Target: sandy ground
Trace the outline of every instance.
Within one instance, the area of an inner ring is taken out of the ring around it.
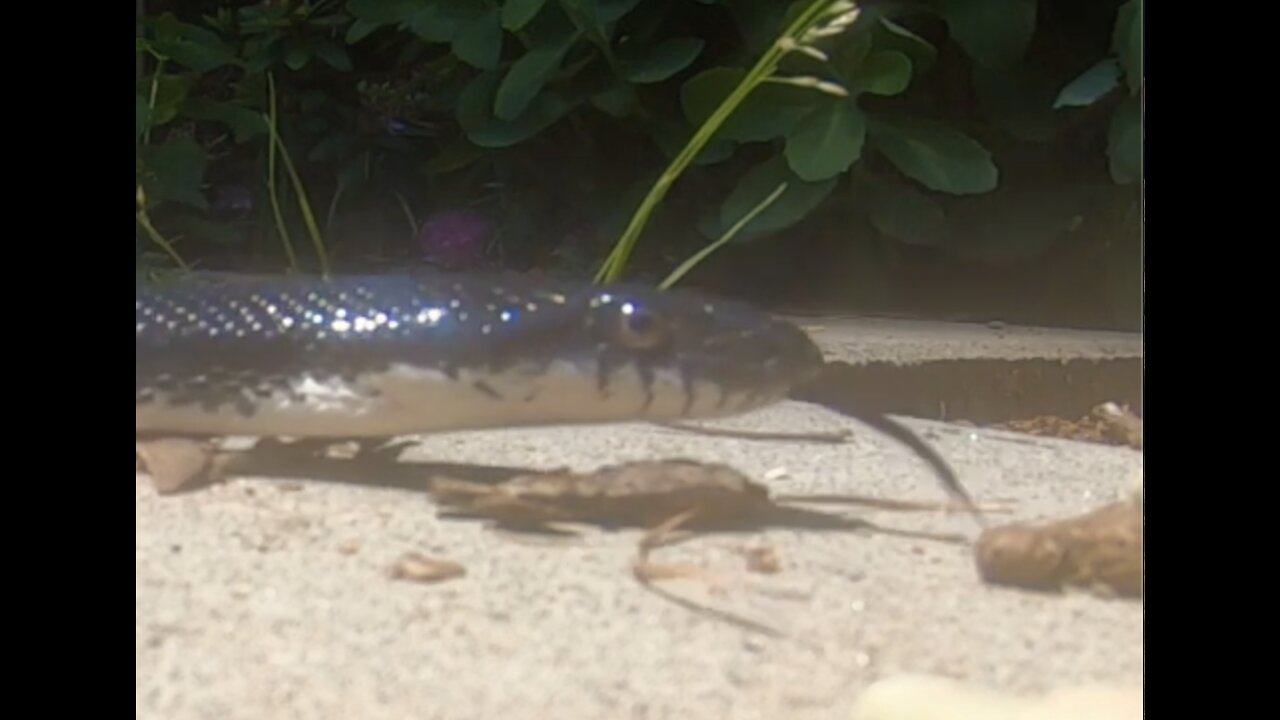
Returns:
[[[575,539],[517,535],[471,520],[441,518],[422,491],[246,478],[178,496],[158,496],[145,475],[136,475],[136,717],[148,718],[843,718],[866,685],[899,672],[935,673],[1010,691],[1030,692],[1087,682],[1138,684],[1142,679],[1143,604],[1078,595],[1045,595],[985,586],[977,579],[968,546],[868,533],[773,527],[750,533],[706,535],[655,554],[658,561],[698,563],[714,573],[714,587],[705,579],[666,581],[667,592],[773,626],[780,635],[764,634],[694,611],[639,586],[630,571],[640,531],[586,529]],[[855,422],[821,409],[789,403],[719,425],[784,431],[854,429],[847,444],[776,443],[707,437],[643,425],[467,433],[424,438],[403,459],[586,470],[625,460],[683,457],[730,464],[783,493],[856,493],[898,498],[943,499],[929,471],[908,452]],[[1142,462],[1137,451],[909,421],[952,462],[975,497],[1012,501],[1016,520],[1078,514],[1126,493]],[[978,534],[976,523],[964,515],[839,509],[892,528]],[[434,585],[392,579],[388,568],[410,550],[461,563],[467,575]],[[749,573],[741,549],[769,546],[781,560],[782,573]]]

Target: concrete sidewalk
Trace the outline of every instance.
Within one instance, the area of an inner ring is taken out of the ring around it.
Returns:
[[[440,517],[424,493],[409,490],[243,478],[185,495],[158,497],[146,476],[136,475],[136,716],[140,718],[846,718],[860,689],[898,672],[936,673],[1006,690],[1030,692],[1086,682],[1142,683],[1143,603],[1073,595],[1043,595],[982,585],[968,547],[878,534],[772,527],[753,534],[710,534],[659,552],[655,560],[705,565],[720,582],[715,593],[704,579],[663,583],[672,593],[776,627],[781,637],[757,633],[689,609],[643,589],[630,574],[639,532],[586,529],[575,539],[516,536],[473,521]],[[629,460],[683,457],[730,464],[779,493],[853,493],[895,498],[945,500],[929,470],[906,450],[850,419],[811,405],[788,403],[716,425],[791,432],[848,428],[856,433],[846,444],[780,443],[709,437],[642,425],[465,433],[422,438],[404,460],[584,470]],[[1015,513],[993,521],[1032,520],[1081,513],[1127,493],[1143,462],[1136,451],[907,420],[952,463],[976,499],[1011,501]],[[830,508],[895,528],[977,534],[975,522],[963,515]],[[437,585],[391,579],[388,568],[412,550],[465,565],[467,575]],[[747,572],[741,550],[769,545],[781,560],[782,572],[771,575]]]
[[[939,360],[970,359],[1019,360],[1032,359],[1075,360],[1101,360],[1142,357],[1144,341],[1140,334],[1006,325],[999,323],[979,324],[859,317],[817,317],[789,316],[791,321],[804,328],[821,347],[828,358],[853,363],[888,361],[905,364]]]

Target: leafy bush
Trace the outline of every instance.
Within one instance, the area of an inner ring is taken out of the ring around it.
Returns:
[[[763,238],[831,211],[854,212],[886,239],[990,261],[1035,256],[1068,236],[1100,204],[1131,200],[1141,173],[1141,0],[1084,4],[1045,0],[951,0],[864,4],[859,14],[839,0],[782,3],[764,0],[276,0],[253,4],[173,3],[174,11],[153,7],[136,45],[147,61],[136,82],[136,183],[142,260],[157,243],[177,263],[183,252],[246,263],[322,266],[328,252],[344,263],[412,260],[421,219],[438,210],[477,205],[499,221],[497,243],[507,264],[557,261],[581,267],[600,263],[664,165],[677,156],[737,87],[750,87],[683,173],[653,223],[680,248],[720,236],[769,197],[774,197],[743,229],[738,239]],[[810,11],[817,20],[794,38],[783,31]],[[309,235],[313,250],[300,258],[292,237]],[[778,60],[763,77],[750,73],[771,52]],[[549,247],[549,239],[576,236],[581,242]]]

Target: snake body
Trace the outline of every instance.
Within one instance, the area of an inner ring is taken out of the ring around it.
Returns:
[[[709,418],[745,412],[783,399],[792,388],[816,376],[824,365],[821,351],[800,328],[749,306],[679,291],[661,292],[642,286],[555,282],[515,275],[455,275],[426,271],[409,274],[336,277],[198,277],[135,288],[135,427],[137,434],[223,436],[227,435],[356,438],[517,426]],[[883,415],[855,416],[911,448],[931,465],[948,491],[968,504],[969,499],[949,465],[914,433]]]
[[[149,433],[361,437],[542,424],[703,418],[739,413],[781,399],[793,385],[814,375],[823,363],[820,351],[799,328],[746,306],[682,292],[659,292],[643,287],[548,282],[515,275],[457,275],[425,272],[382,276],[196,278],[135,288],[136,431]]]

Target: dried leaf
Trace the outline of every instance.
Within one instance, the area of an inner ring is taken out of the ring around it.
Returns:
[[[974,549],[979,574],[989,583],[1050,591],[1072,588],[1083,588],[1102,594],[1139,599],[1143,593],[1143,508],[1135,502],[1112,503],[1083,515],[1039,526],[1011,525],[989,529],[981,534]]]

